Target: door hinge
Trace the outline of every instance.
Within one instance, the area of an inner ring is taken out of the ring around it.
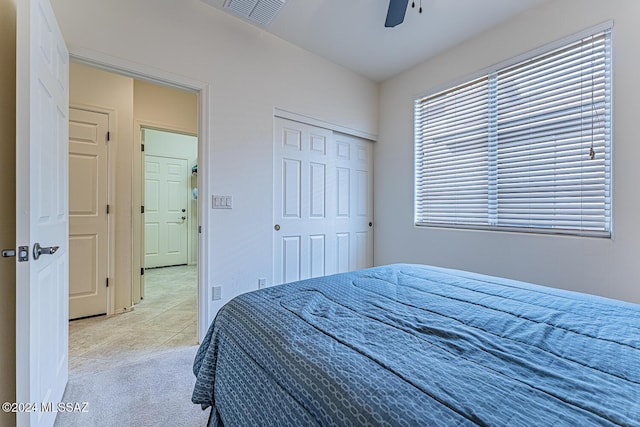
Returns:
[[[106,214],[108,215],[110,212],[110,206],[108,203],[106,206]]]
[[[145,145],[143,144],[141,144],[141,151],[144,152],[145,150]]]
[[[106,281],[106,287],[109,287],[109,279],[107,276]]]
[[[140,270],[140,275],[143,276],[144,274],[144,269],[142,266]]]
[[[141,213],[144,213],[145,211],[145,210],[144,206],[141,206]]]
[[[106,135],[106,140],[109,141],[110,141],[110,132],[108,131]]]
[[[202,226],[198,226],[198,233],[201,234],[202,232]]]

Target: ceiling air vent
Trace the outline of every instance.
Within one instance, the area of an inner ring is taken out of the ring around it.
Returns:
[[[286,0],[227,0],[224,5],[224,8],[239,16],[266,27],[271,23],[273,19],[280,11],[286,2]]]

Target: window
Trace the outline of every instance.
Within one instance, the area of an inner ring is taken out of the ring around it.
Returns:
[[[415,101],[415,224],[419,226],[435,226],[603,236],[611,236],[611,31],[609,27],[514,63],[493,69],[466,83]]]

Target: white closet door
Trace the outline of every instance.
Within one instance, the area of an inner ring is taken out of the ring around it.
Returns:
[[[370,224],[372,220],[372,191],[371,178],[372,156],[371,143],[356,138],[338,135],[329,130],[281,118],[275,118],[274,157],[274,284],[278,284],[371,266],[373,242]]]
[[[333,218],[336,238],[336,258],[337,272],[352,271],[373,266],[373,183],[372,178],[373,158],[372,143],[358,138],[340,134],[336,134],[334,138],[336,148],[335,171],[336,179],[335,196],[337,203],[335,214]]]

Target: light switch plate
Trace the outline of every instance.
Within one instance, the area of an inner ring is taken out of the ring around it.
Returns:
[[[212,208],[215,209],[232,209],[232,196],[224,195],[213,195],[212,198]]]

